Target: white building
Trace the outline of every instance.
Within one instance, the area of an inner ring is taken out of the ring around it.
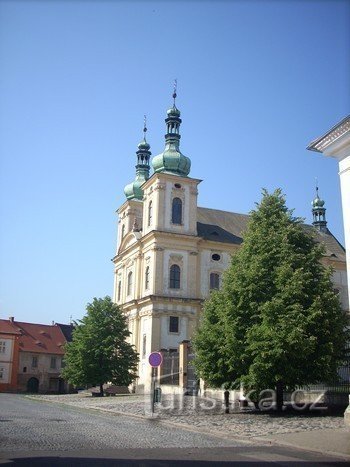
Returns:
[[[347,116],[338,123],[325,134],[312,142],[310,144],[307,149],[321,153],[328,157],[332,157],[338,160],[339,166],[339,171],[341,190],[344,226],[347,266],[347,271],[348,279],[350,276],[350,116]],[[350,301],[350,289],[348,286],[349,299]]]
[[[246,227],[249,216],[235,213],[197,207],[198,186],[201,180],[189,176],[191,161],[179,150],[180,134],[180,111],[176,108],[174,95],[174,106],[167,111],[165,143],[165,151],[151,160],[154,172],[150,177],[150,147],[145,138],[138,146],[137,155],[136,176],[135,181],[125,187],[126,200],[118,210],[119,219],[117,253],[113,259],[115,267],[114,300],[128,316],[131,339],[140,355],[138,391],[149,385],[151,373],[148,358],[150,352],[164,349],[177,350],[181,341],[190,340],[198,324],[203,302],[211,290],[220,286],[222,273],[229,265],[230,255],[237,250],[242,242],[242,233]],[[327,251],[324,261],[333,265],[335,287],[339,290],[344,308],[348,309],[346,281],[345,251],[326,227],[325,217],[318,212],[323,206],[318,206],[318,197],[314,200],[313,211],[322,226],[318,226],[320,240],[326,244]]]

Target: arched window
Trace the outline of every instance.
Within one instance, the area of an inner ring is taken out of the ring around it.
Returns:
[[[219,289],[220,283],[220,275],[217,273],[210,273],[210,288],[211,290],[215,289]]]
[[[119,280],[118,284],[117,299],[119,302],[121,298],[121,281]]]
[[[133,274],[131,271],[128,273],[127,280],[127,294],[128,296],[131,295],[132,291],[133,281]]]
[[[148,205],[148,226],[150,226],[152,221],[152,213],[153,209],[152,205],[152,201],[150,201]]]
[[[169,287],[173,289],[179,289],[180,287],[180,267],[177,265],[172,265],[170,269]]]
[[[172,202],[172,223],[175,224],[182,224],[182,200],[179,198],[174,198]]]
[[[149,289],[150,283],[150,268],[151,267],[147,266],[145,272],[145,288],[146,290]]]

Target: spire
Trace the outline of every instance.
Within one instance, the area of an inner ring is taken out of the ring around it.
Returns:
[[[324,208],[325,201],[320,198],[318,190],[319,190],[318,185],[317,178],[316,180],[316,196],[312,202],[312,206],[313,222],[314,227],[320,231],[325,232],[327,231],[327,225],[326,216],[325,214],[326,208]]]
[[[129,184],[125,187],[124,192],[128,200],[135,199],[143,200],[143,191],[140,186],[149,179],[150,166],[149,164],[151,152],[150,151],[150,145],[147,143],[146,138],[147,127],[146,126],[146,116],[144,116],[143,139],[138,145],[138,149],[136,152],[137,157],[136,174],[135,180]]]
[[[181,176],[187,176],[190,171],[191,163],[190,159],[182,154],[179,149],[180,139],[180,125],[182,121],[180,117],[181,113],[176,106],[177,88],[177,80],[174,81],[174,88],[172,96],[173,98],[173,105],[167,112],[167,117],[165,120],[166,125],[165,146],[165,150],[151,161],[155,172],[166,172]]]
[[[175,100],[177,96],[177,92],[176,94],[177,88],[177,79],[174,80],[174,85],[173,94],[172,96],[174,100],[173,107],[177,108],[176,107],[176,105]]]

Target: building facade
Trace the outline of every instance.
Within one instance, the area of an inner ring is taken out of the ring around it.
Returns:
[[[219,288],[223,273],[229,264],[231,255],[241,246],[243,233],[249,219],[248,215],[197,207],[198,186],[201,180],[189,176],[191,160],[180,152],[180,112],[176,107],[174,94],[174,104],[167,112],[166,125],[165,150],[152,159],[153,173],[150,177],[150,147],[146,140],[146,127],[143,140],[138,146],[135,180],[124,188],[126,200],[118,210],[118,233],[117,252],[114,258],[114,300],[128,317],[131,343],[135,345],[140,357],[136,391],[148,389],[151,378],[151,368],[147,359],[151,352],[160,350],[177,351],[181,342],[190,340],[198,324],[204,299],[208,297],[210,290]],[[324,261],[334,267],[334,282],[344,309],[348,309],[345,253],[342,247],[328,230],[326,224],[324,203],[317,195],[313,203],[314,221],[319,241],[325,242],[327,251]],[[310,230],[314,227],[304,226]]]
[[[347,271],[348,279],[350,276],[350,116],[347,116],[334,126],[327,133],[310,143],[307,149],[321,153],[328,157],[334,158],[338,161],[342,203],[345,240],[345,244],[347,255]],[[350,301],[350,289],[348,286],[349,299]]]
[[[64,346],[72,332],[72,326],[59,324],[47,325],[21,322],[15,321],[12,316],[7,320],[0,320],[0,392],[4,392],[59,393],[67,392],[69,385],[60,377],[64,354]]]

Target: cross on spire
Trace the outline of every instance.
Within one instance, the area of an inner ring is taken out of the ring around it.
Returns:
[[[177,96],[177,79],[174,80],[173,94],[172,96],[174,100],[174,107],[175,105],[175,100]]]
[[[147,121],[146,123],[147,118],[146,120],[146,115],[144,115],[144,128],[143,126],[144,139],[146,142],[146,135],[147,129],[146,125]]]

